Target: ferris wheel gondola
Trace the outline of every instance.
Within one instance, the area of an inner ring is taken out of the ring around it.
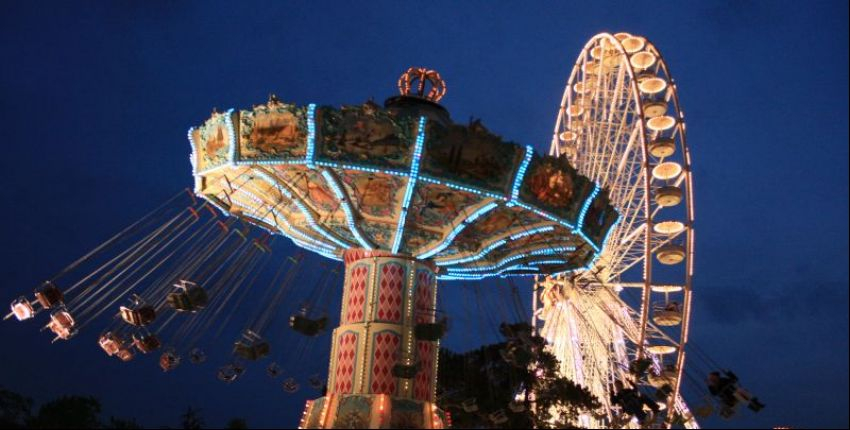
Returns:
[[[551,276],[538,279],[535,300],[535,322],[558,356],[567,375],[590,388],[599,399],[609,399],[615,390],[613,380],[665,388],[666,425],[676,420],[691,428],[698,426],[680,395],[689,323],[694,248],[692,172],[690,154],[686,143],[684,116],[680,108],[677,87],[660,52],[644,37],[623,33],[595,35],[583,48],[570,74],[558,114],[549,154],[567,157],[578,170],[609,191],[609,200],[619,213],[619,221],[609,234],[607,245],[591,268],[571,276]],[[651,364],[646,372],[623,371],[636,361]],[[608,424],[614,421],[608,407]]]

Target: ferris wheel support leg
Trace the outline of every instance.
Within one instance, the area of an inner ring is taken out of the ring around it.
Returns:
[[[327,394],[323,397],[307,402],[299,428],[446,428],[446,416],[435,405],[439,341],[423,341],[415,338],[416,324],[432,324],[436,322],[436,266],[427,261],[418,260],[410,256],[374,250],[352,249],[345,252],[345,279],[339,327],[333,331]]]

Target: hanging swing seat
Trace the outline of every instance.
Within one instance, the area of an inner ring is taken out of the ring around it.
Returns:
[[[115,355],[118,358],[122,361],[127,362],[133,359],[135,355],[131,349],[129,348],[122,348],[117,351]]]
[[[326,316],[313,319],[307,317],[304,313],[302,313],[290,316],[289,326],[297,332],[306,336],[316,336],[324,331],[327,325],[328,319]]]
[[[22,296],[12,302],[10,306],[11,312],[6,318],[13,316],[19,321],[27,320],[33,318],[38,311],[35,309],[27,298]]]
[[[272,362],[267,366],[266,371],[267,375],[271,378],[276,378],[282,374],[282,369],[276,362]]]
[[[160,357],[159,362],[160,367],[166,372],[174,369],[179,366],[181,360],[180,356],[176,354],[173,350],[169,350],[164,352]]]
[[[414,329],[414,334],[417,340],[422,341],[429,341],[433,342],[441,339],[447,331],[447,318],[443,317],[438,321],[434,323],[417,323]]]
[[[394,365],[392,369],[392,375],[397,378],[406,379],[411,379],[415,377],[419,369],[419,363],[411,364],[399,364]]]
[[[243,334],[243,337],[234,344],[234,353],[239,356],[247,360],[255,361],[265,357],[270,353],[270,344],[259,335],[250,330],[246,330]]]
[[[62,305],[64,301],[64,296],[61,290],[56,285],[49,281],[46,281],[41,288],[35,291],[35,297],[44,309],[50,309]]]
[[[98,343],[101,348],[105,351],[108,356],[114,356],[118,351],[124,347],[123,345],[124,343],[122,339],[116,334],[112,332],[107,332],[102,334],[99,338]]]
[[[122,319],[128,324],[139,327],[146,326],[152,323],[156,318],[156,311],[153,306],[146,304],[137,305],[132,307],[121,306],[119,309],[119,313]]]
[[[324,381],[317,375],[312,375],[308,380],[308,382],[311,387],[312,388],[316,390],[321,390],[324,386]]]
[[[294,378],[287,378],[282,384],[284,391],[288,393],[293,394],[299,391],[300,387],[300,385],[296,382]]]
[[[51,319],[49,323],[45,327],[54,333],[55,335],[54,341],[59,339],[66,340],[74,336],[77,332],[75,320],[67,310],[63,309],[60,309],[53,312],[50,317]]]
[[[205,352],[201,349],[196,347],[191,350],[189,354],[190,362],[193,364],[200,364],[206,361],[207,357]]]
[[[134,334],[132,337],[133,343],[137,350],[144,354],[152,352],[159,348],[161,346],[161,342],[156,335],[152,334],[147,334],[139,336]]]
[[[231,363],[224,366],[220,367],[217,373],[218,379],[224,382],[228,383],[232,383],[241,376],[245,372],[245,368],[240,365],[235,363]]]
[[[173,286],[178,290],[168,295],[168,302],[177,312],[196,312],[204,308],[207,304],[209,300],[207,292],[201,287],[191,281],[183,280]]]

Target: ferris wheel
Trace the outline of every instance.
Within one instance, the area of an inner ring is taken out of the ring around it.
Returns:
[[[534,322],[562,363],[563,373],[588,388],[607,405],[603,414],[582,417],[584,426],[634,426],[638,423],[619,423],[609,399],[618,381],[638,387],[652,387],[667,394],[657,404],[666,426],[677,424],[690,428],[699,427],[680,394],[682,383],[690,315],[694,252],[694,216],[691,160],[686,142],[684,116],[680,107],[677,87],[661,54],[646,38],[626,33],[602,33],[592,37],[580,53],[570,74],[557,117],[549,154],[567,156],[578,171],[609,191],[610,202],[621,215],[607,240],[607,246],[591,268],[580,273],[540,278],[536,280]]]

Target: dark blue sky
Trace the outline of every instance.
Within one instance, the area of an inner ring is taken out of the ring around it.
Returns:
[[[779,425],[846,428],[848,420],[848,7],[845,1],[779,2],[411,2],[105,2],[98,4],[5,1],[0,12],[0,129],[3,214],[0,299],[11,300],[191,182],[186,129],[204,120],[212,108],[246,107],[265,100],[271,91],[287,101],[344,104],[393,96],[398,74],[412,64],[438,69],[450,89],[443,103],[458,121],[477,116],[496,133],[546,152],[560,97],[572,63],[587,39],[601,31],[625,31],[649,37],[663,53],[677,81],[686,118],[695,171],[697,259],[691,341],[734,370],[769,406],[761,414],[709,425],[759,427]],[[52,346],[34,327],[0,323],[0,385],[43,399],[62,393],[91,393],[103,399],[107,413],[136,417],[150,425],[169,424],[188,403],[202,408],[210,423],[220,425],[229,416],[243,416],[254,426],[295,425],[308,392],[289,397],[257,371],[229,387],[216,381],[209,366],[164,376],[152,362],[124,365],[106,358],[93,342],[95,334]],[[450,347],[472,347],[459,329],[448,335]],[[443,292],[448,308],[463,302],[449,284]]]

